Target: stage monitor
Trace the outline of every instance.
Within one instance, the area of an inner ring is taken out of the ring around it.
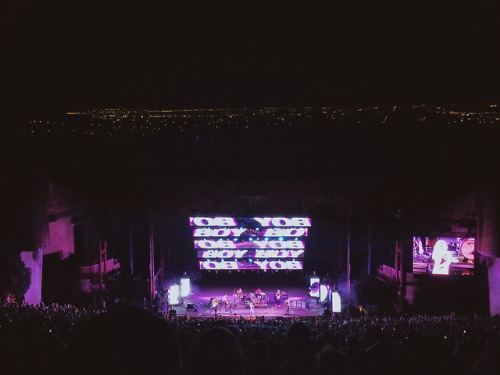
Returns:
[[[446,275],[474,275],[475,237],[441,237],[413,236],[413,274]]]
[[[286,271],[303,270],[303,260],[306,249],[306,240],[311,223],[310,217],[190,217],[190,225],[192,229],[194,248],[197,253],[200,270],[257,270]]]

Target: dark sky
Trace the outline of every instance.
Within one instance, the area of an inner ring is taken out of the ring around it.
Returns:
[[[458,102],[499,100],[500,68],[500,40],[499,5],[495,0],[395,2],[366,0],[338,2],[285,4],[280,5],[234,2],[224,5],[207,2],[178,5],[185,2],[109,1],[53,1],[10,0],[2,3],[0,11],[2,54],[2,88],[8,99],[1,103],[11,109],[42,110],[121,106],[138,107],[188,107],[278,105],[333,105],[346,103]]]

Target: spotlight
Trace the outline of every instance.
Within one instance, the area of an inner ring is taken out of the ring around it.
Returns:
[[[329,287],[326,285],[322,284],[320,285],[319,294],[319,301],[322,302],[328,297]]]
[[[336,313],[340,313],[341,311],[341,298],[340,293],[336,291],[332,291],[331,296],[331,306],[332,312]]]
[[[176,305],[179,303],[179,299],[180,291],[179,285],[175,284],[169,287],[169,304],[172,305]]]
[[[188,277],[184,277],[180,279],[180,296],[183,297],[189,296],[191,292],[190,283],[190,278]]]

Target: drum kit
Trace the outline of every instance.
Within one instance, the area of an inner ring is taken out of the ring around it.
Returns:
[[[474,261],[475,242],[475,238],[468,237],[466,238],[459,238],[455,241],[451,241],[448,245],[448,250],[451,251],[454,258],[463,263],[473,263]]]
[[[239,287],[234,294],[235,300],[235,307],[239,305],[243,305],[243,306],[248,308],[251,301],[255,307],[266,307],[270,305],[268,299],[267,294],[259,289],[254,292],[249,293],[248,295],[241,290]]]
[[[475,239],[473,238],[465,238],[461,240],[460,250],[461,254],[466,258],[468,262],[474,262],[475,243]]]
[[[261,292],[257,293],[250,293],[250,301],[253,302],[256,307],[263,306],[268,306],[266,293],[259,290]]]
[[[267,294],[260,289],[258,289],[253,292],[246,294],[240,287],[234,290],[233,299],[227,299],[226,295],[221,299],[212,297],[207,305],[208,308],[213,309],[217,313],[222,307],[222,311],[227,312],[232,312],[239,307],[250,308],[251,303],[256,308],[265,308],[273,306],[277,303],[278,299],[280,302],[279,306],[288,297],[288,293],[280,291],[280,297],[277,297],[274,292]],[[267,297],[271,295],[271,298]]]

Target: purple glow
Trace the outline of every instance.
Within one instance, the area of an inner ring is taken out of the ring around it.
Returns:
[[[24,251],[20,253],[20,258],[23,262],[26,268],[30,269],[30,287],[26,292],[24,296],[25,302],[28,304],[37,305],[41,303],[42,297],[42,279],[43,257],[43,249],[39,249],[35,251]]]

